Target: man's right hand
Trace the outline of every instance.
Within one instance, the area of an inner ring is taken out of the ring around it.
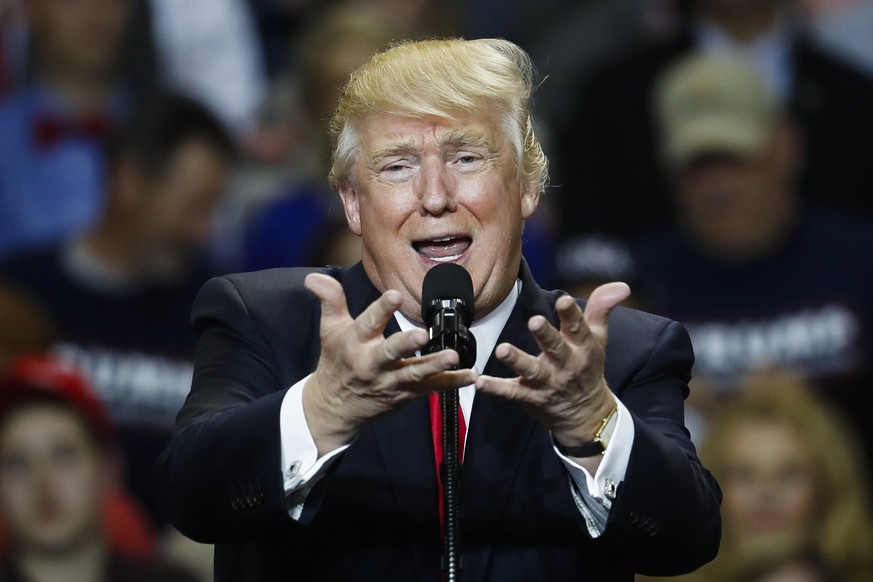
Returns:
[[[355,319],[351,318],[341,283],[330,276],[314,273],[306,277],[305,286],[319,298],[322,308],[320,327],[321,352],[316,371],[306,384],[303,393],[303,406],[309,428],[321,456],[350,442],[368,421],[390,411],[423,394],[457,388],[474,383],[477,375],[470,369],[452,371],[460,359],[454,350],[445,350],[419,357],[410,357],[427,344],[428,334],[423,328],[393,334],[386,339],[383,334],[385,327],[401,304],[399,291],[388,290]]]

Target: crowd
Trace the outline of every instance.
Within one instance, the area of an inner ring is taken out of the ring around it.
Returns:
[[[427,0],[199,0],[3,0],[0,4],[0,443],[0,572],[25,580],[51,580],[71,566],[82,569],[82,580],[125,579],[211,579],[211,550],[178,534],[155,505],[148,478],[190,387],[195,337],[188,321],[196,293],[212,275],[284,266],[353,265],[360,256],[359,238],[348,229],[340,198],[329,186],[328,124],[347,76],[370,55],[401,39],[454,36],[507,38],[529,51],[537,66],[536,129],[549,161],[550,180],[538,213],[524,224],[523,254],[537,282],[584,297],[601,282],[622,280],[633,289],[628,305],[679,320],[689,331],[696,356],[685,418],[693,440],[725,490],[723,553],[699,579],[733,582],[776,580],[779,568],[806,568],[811,580],[873,581],[872,429],[863,405],[873,380],[873,12],[873,0],[531,0],[454,2]],[[80,478],[91,512],[62,523],[64,497],[52,490],[67,474]],[[53,451],[52,437],[69,443],[69,451]]]

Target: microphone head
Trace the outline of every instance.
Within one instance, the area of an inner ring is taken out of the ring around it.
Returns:
[[[439,301],[455,299],[459,301],[458,309],[465,312],[467,322],[472,323],[475,313],[473,284],[469,272],[463,267],[455,263],[442,263],[432,267],[426,274],[423,282],[421,307],[423,321],[430,322],[434,310],[438,309]]]

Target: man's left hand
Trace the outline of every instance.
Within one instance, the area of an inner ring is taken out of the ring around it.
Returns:
[[[500,378],[481,375],[476,382],[477,390],[520,401],[531,415],[548,426],[559,443],[567,447],[577,446],[592,440],[597,429],[615,405],[614,397],[608,388],[603,374],[607,339],[607,322],[611,310],[630,295],[630,289],[625,283],[613,282],[598,286],[591,294],[583,311],[571,296],[565,295],[556,300],[556,308],[560,322],[560,329],[555,329],[544,316],[533,316],[527,324],[543,353],[537,356],[528,354],[508,343],[499,344],[495,350],[495,356],[520,375],[515,378]]]

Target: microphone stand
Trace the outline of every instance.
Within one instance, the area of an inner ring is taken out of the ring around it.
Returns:
[[[458,420],[459,408],[459,389],[452,389],[440,393],[440,403],[442,415],[442,433],[443,455],[442,473],[444,517],[445,522],[443,566],[446,582],[455,582],[459,580],[461,566],[460,545],[460,519],[458,498],[459,488],[459,448],[459,424]]]
[[[445,263],[432,267],[425,276],[422,289],[422,318],[429,328],[430,339],[424,353],[432,353],[448,348],[455,349],[459,355],[459,368],[474,367],[476,359],[476,341],[469,328],[474,319],[475,309],[473,286],[470,275],[462,266],[452,263]],[[460,458],[459,431],[459,389],[452,389],[440,393],[440,408],[442,416],[442,445],[443,457],[439,472],[442,485],[443,517],[443,569],[445,582],[458,582],[461,568],[460,536],[459,485]]]

